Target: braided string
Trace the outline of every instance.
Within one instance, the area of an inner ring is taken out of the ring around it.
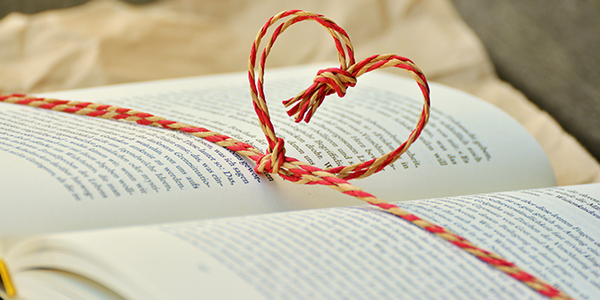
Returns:
[[[267,58],[277,37],[293,24],[306,20],[316,21],[326,29],[334,39],[340,64],[340,68],[331,68],[319,71],[312,85],[294,97],[282,103],[287,107],[291,107],[288,111],[288,115],[295,116],[296,123],[302,120],[308,123],[326,96],[336,92],[341,98],[345,95],[347,88],[356,85],[356,78],[368,72],[382,68],[393,67],[404,69],[410,73],[416,81],[422,91],[424,99],[424,106],[415,128],[404,143],[394,150],[378,158],[348,166],[339,166],[326,170],[340,178],[350,179],[367,177],[381,170],[398,159],[418,137],[428,120],[430,111],[429,88],[424,74],[410,59],[392,54],[382,55],[374,55],[355,64],[353,48],[347,33],[335,23],[321,15],[298,10],[291,10],[282,12],[270,18],[258,33],[255,41],[252,46],[249,61],[249,77],[253,104],[263,131],[268,142],[267,154],[260,160],[258,171],[278,173],[285,160],[285,152],[284,141],[276,136],[274,127],[271,121],[264,94],[264,70]],[[263,51],[258,66],[256,66],[257,55],[260,43],[266,34],[268,29],[279,20],[286,17],[291,17],[275,28]]]
[[[176,122],[147,113],[111,105],[104,105],[85,102],[33,97],[21,94],[0,95],[0,101],[81,115],[132,122],[143,125],[161,127],[184,132],[217,144],[257,162],[256,171],[275,173],[286,180],[301,184],[324,185],[359,199],[397,216],[451,243],[527,285],[539,293],[552,299],[571,299],[569,296],[541,280],[527,273],[512,263],[497,255],[482,249],[456,234],[440,226],[431,223],[350,184],[346,179],[366,177],[378,171],[396,159],[415,141],[428,120],[429,114],[429,89],[424,75],[410,60],[393,54],[372,56],[358,63],[354,63],[353,49],[347,34],[332,21],[320,15],[296,10],[281,13],[269,19],[259,32],[252,47],[249,63],[249,77],[254,107],[268,142],[268,148],[265,154],[248,144],[204,128]],[[308,121],[325,96],[335,92],[342,96],[347,88],[356,84],[356,77],[379,68],[396,67],[404,69],[411,73],[424,94],[424,107],[416,127],[409,136],[408,140],[397,149],[377,159],[352,166],[325,170],[285,156],[284,140],[276,136],[270,118],[263,91],[263,78],[266,59],[277,36],[290,26],[304,20],[314,20],[327,29],[334,38],[340,62],[340,68],[328,69],[318,73],[315,83],[301,94],[297,99],[293,98],[283,103],[290,106],[296,103],[289,115],[300,114]],[[292,17],[277,27],[263,51],[258,70],[258,78],[254,73],[256,57],[261,39],[265,36],[268,28],[280,19],[288,16]]]
[[[350,184],[347,180],[340,178],[329,172],[286,156],[284,165],[287,169],[280,169],[279,174],[282,178],[296,183],[313,185],[317,184],[327,186],[376,206],[403,219],[439,237],[444,239],[529,286],[541,294],[552,299],[571,299],[567,295],[548,284],[522,270],[512,263],[499,256],[478,247],[456,234],[442,227],[431,223],[403,210],[397,206],[386,202]],[[23,94],[0,95],[0,102],[17,104],[86,116],[125,121],[145,125],[159,127],[184,132],[217,144],[239,154],[247,157],[256,162],[260,161],[264,154],[250,145],[229,137],[204,128],[168,120],[164,118],[147,113],[112,105],[104,105],[87,102],[73,101],[34,97]],[[10,282],[10,278],[7,276],[2,278],[4,282]]]

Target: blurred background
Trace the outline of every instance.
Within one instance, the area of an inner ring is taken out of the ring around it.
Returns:
[[[539,1],[505,0],[501,1],[493,0],[449,0],[454,9],[481,41],[499,77],[519,90],[536,105],[553,116],[567,132],[574,136],[596,159],[600,161],[600,0],[549,0]],[[49,10],[72,7],[84,4],[90,0],[0,0],[0,17],[4,17],[13,12],[33,14]],[[162,2],[186,2],[182,0],[122,0],[127,3],[142,7]],[[186,7],[200,11],[209,6],[202,1],[187,1]],[[110,84],[116,81],[95,81],[90,84]],[[244,1],[223,1],[238,6]],[[353,31],[361,31],[360,26],[354,26]],[[327,15],[337,21],[340,17]],[[445,84],[451,83],[451,79],[445,79]],[[153,79],[141,76],[140,80]],[[5,46],[0,39],[0,49]],[[328,7],[334,10],[333,3]],[[233,29],[227,33],[238,32]],[[375,28],[378,24],[369,24]],[[215,64],[222,63],[215,59]],[[122,77],[126,82],[129,77]],[[384,1],[367,1],[377,3]],[[172,75],[166,71],[165,76]],[[307,57],[313,54],[306,52]],[[180,74],[185,77],[191,74]],[[475,91],[466,89],[469,93]],[[423,70],[427,71],[427,64]],[[433,77],[437,76],[434,70]],[[421,7],[426,5],[414,5]],[[253,27],[251,31],[258,29]],[[353,40],[357,46],[357,40]]]
[[[539,1],[505,0],[501,1],[487,0],[452,0],[462,17],[483,42],[500,78],[508,82],[520,90],[532,101],[542,109],[550,113],[567,131],[573,135],[599,160],[600,156],[600,0],[551,0]]]
[[[48,10],[72,7],[83,4],[91,0],[2,0],[0,3],[0,18],[5,16],[12,12],[19,12],[27,14],[32,14]],[[125,2],[133,4],[145,4],[157,1],[155,0],[122,0]]]

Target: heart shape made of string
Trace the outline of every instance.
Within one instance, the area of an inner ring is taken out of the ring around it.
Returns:
[[[267,153],[257,161],[256,171],[292,175],[289,171],[291,166],[285,164],[296,160],[285,157],[285,151],[284,140],[278,137],[271,121],[264,93],[264,71],[267,58],[275,41],[287,28],[296,23],[307,20],[315,21],[324,27],[333,37],[338,54],[340,68],[330,68],[319,71],[312,85],[294,97],[282,103],[289,108],[288,115],[295,116],[295,121],[299,122],[303,120],[308,123],[326,96],[336,93],[340,98],[345,95],[348,87],[352,87],[356,85],[358,77],[368,72],[389,67],[401,68],[411,73],[423,93],[424,105],[415,128],[404,143],[394,150],[378,158],[348,166],[340,166],[323,170],[341,178],[347,179],[363,178],[379,171],[399,158],[418,137],[428,121],[430,109],[429,89],[426,78],[422,72],[410,59],[393,54],[379,55],[374,55],[355,63],[353,46],[346,32],[333,21],[321,15],[299,10],[283,11],[269,19],[259,32],[252,47],[249,62],[249,77],[254,108],[258,116],[260,124],[268,143]],[[271,26],[281,19],[291,17],[275,28],[262,53],[258,67],[258,75],[255,74],[257,54],[260,43]]]

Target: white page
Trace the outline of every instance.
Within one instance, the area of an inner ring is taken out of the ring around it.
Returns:
[[[0,185],[4,210],[0,214],[0,236],[12,241],[34,233],[234,215],[331,206],[356,205],[358,201],[323,187],[303,187],[254,175],[251,164],[210,143],[180,133],[117,122],[43,111],[0,103],[1,120]],[[522,127],[504,113],[463,93],[432,84],[433,111],[430,123],[419,141],[398,161],[380,174],[356,182],[360,187],[390,201],[555,185],[551,168],[541,149]],[[359,80],[359,85],[344,99],[328,98],[308,126],[294,124],[290,119],[283,123],[283,108],[276,100],[270,104],[277,132],[287,140],[288,155],[322,166],[355,163],[391,150],[408,136],[411,123],[420,110],[420,95],[416,84],[407,79],[373,74]],[[132,107],[176,120],[208,127],[264,149],[264,141],[251,107],[245,74],[171,80],[44,94],[63,99],[94,101]],[[267,79],[267,91],[269,99],[284,99],[307,85],[316,69],[312,66],[272,72]],[[216,105],[231,109],[223,114]],[[392,97],[403,104],[393,104]],[[398,108],[406,107],[408,114]],[[301,79],[284,80],[296,76]]]
[[[521,283],[476,259],[464,251],[394,216],[369,208],[362,207],[304,211],[203,221],[76,233],[35,239],[15,250],[8,258],[17,275],[21,269],[41,266],[77,272],[110,287],[116,292],[127,297],[152,299],[171,298],[184,299],[202,296],[212,298],[227,292],[243,292],[251,299],[257,292],[266,298],[315,299],[349,298],[356,299],[483,299],[544,299]],[[591,299],[600,293],[598,266],[600,247],[600,233],[596,230],[600,222],[600,185],[582,186],[402,202],[402,206],[463,236],[479,245],[502,255],[528,272],[541,277],[577,299]],[[42,259],[46,253],[56,253],[52,260]],[[61,259],[58,254],[72,258]]]
[[[70,273],[46,269],[32,269],[18,274],[19,288],[18,293],[19,299],[34,299],[57,300],[88,300],[92,299],[117,300],[126,300],[111,291],[85,278]]]
[[[98,247],[96,236],[76,246],[71,240],[56,240],[27,245],[18,249],[17,257],[7,257],[13,273],[13,280],[18,289],[24,289],[23,293],[27,294],[29,289],[38,289],[42,283],[30,282],[29,268],[34,265],[53,270],[64,270],[63,265],[70,265],[69,272],[84,276],[110,289],[124,299],[195,299],[199,297],[209,299],[261,299],[262,297],[252,286],[236,276],[234,272],[225,268],[214,258],[198,252],[196,248],[174,238],[170,239],[160,232],[143,229],[133,229],[133,231],[110,231],[104,240],[114,239],[108,247]],[[129,269],[122,269],[127,264],[138,272],[145,273],[147,277],[134,278]],[[159,254],[177,254],[166,259],[156,259]],[[102,261],[108,257],[116,259],[113,264],[106,264]],[[66,286],[76,290],[78,283],[73,281]],[[103,252],[102,257],[96,257],[96,250]],[[122,254],[123,246],[132,250]],[[98,297],[98,299],[113,299],[106,297]],[[26,270],[22,276],[20,270]]]
[[[330,299],[339,298],[362,299],[446,299],[483,298],[487,292],[493,292],[489,299],[542,299],[517,282],[473,259],[460,249],[447,249],[445,243],[416,228],[389,216],[373,214],[361,209],[339,208],[334,211],[298,212],[291,215],[275,215],[217,222],[176,224],[169,224],[154,228],[136,228],[70,235],[44,240],[43,244],[29,243],[30,255],[22,255],[23,247],[7,258],[13,270],[16,286],[26,290],[29,286],[21,286],[19,270],[40,266],[75,272],[109,287],[116,293],[127,299],[192,299],[200,297],[214,299],[224,294],[233,300],[235,295],[247,299]]]
[[[600,183],[590,185],[562,187],[538,190],[502,193],[487,195],[464,196],[446,199],[423,200],[419,202],[399,203],[399,205],[424,218],[459,233],[464,237],[481,247],[501,255],[509,260],[515,262],[526,271],[552,283],[576,299],[595,299],[600,293],[600,224]]]

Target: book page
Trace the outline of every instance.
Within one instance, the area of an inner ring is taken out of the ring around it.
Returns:
[[[20,288],[18,292],[19,299],[27,299],[62,300],[85,299],[120,300],[125,300],[125,299],[106,288],[88,279],[71,273],[47,269],[32,269],[19,273],[19,280]],[[0,296],[6,297],[2,299],[12,299],[5,295],[0,291]]]
[[[19,270],[39,266],[78,273],[100,283],[126,298],[139,299],[183,298],[198,295],[209,298],[238,290],[247,293],[249,299],[330,299],[334,298],[401,299],[545,299],[523,284],[478,260],[466,252],[392,215],[367,207],[351,207],[303,211],[151,226],[66,234],[32,240],[16,249],[9,257],[18,286]],[[530,273],[540,277],[577,299],[592,299],[600,293],[599,274],[600,233],[596,229],[600,223],[600,185],[591,185],[403,202],[399,204],[423,217],[443,225],[481,246],[504,256]],[[43,259],[50,252],[52,259]]]
[[[283,182],[277,177],[254,174],[251,162],[213,144],[182,133],[139,125],[72,115],[0,103],[0,181],[4,208],[0,214],[0,236],[14,240],[34,233],[278,211],[359,204],[356,200],[320,186],[305,187]],[[502,112],[465,94],[437,85],[432,85],[432,119],[421,137],[399,160],[382,172],[356,183],[364,189],[390,201],[555,185],[552,169],[541,149],[519,124]],[[390,151],[407,139],[422,107],[418,87],[409,79],[381,74],[369,74],[343,99],[328,97],[309,125],[297,124],[285,116],[280,100],[288,98],[309,84],[316,68],[312,66],[269,72],[266,91],[277,133],[286,140],[288,155],[322,167],[345,165],[365,161]],[[53,93],[42,96],[115,104],[148,112],[182,122],[202,126],[233,137],[265,150],[265,142],[252,108],[245,74],[160,81]]]
[[[410,211],[437,224],[451,229],[481,247],[501,255],[511,261],[516,262],[528,272],[545,279],[577,299],[593,299],[600,295],[600,221],[600,184],[582,186],[560,187],[545,189],[428,200],[398,204]]]

